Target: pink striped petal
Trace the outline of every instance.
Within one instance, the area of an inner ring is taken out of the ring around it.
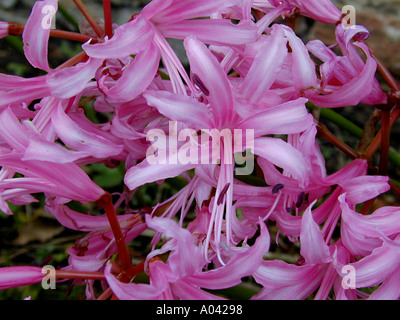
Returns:
[[[254,133],[255,137],[270,134],[291,134],[303,132],[311,127],[314,122],[312,116],[306,111],[305,104],[308,100],[300,97],[299,99],[290,101],[267,109],[264,111],[256,113],[252,116],[244,120],[237,125],[237,128],[242,129],[254,129]]]
[[[156,108],[162,114],[174,121],[179,121],[183,122],[193,129],[205,129],[212,128],[212,119],[209,110],[205,104],[200,102],[195,98],[172,93],[165,91],[146,91],[143,96],[146,98],[148,104]]]
[[[123,151],[123,145],[118,145],[102,136],[89,131],[76,124],[62,109],[60,104],[53,113],[52,119],[52,123],[55,130],[60,139],[69,147],[78,151],[84,152],[89,155],[99,158],[107,158],[113,155],[117,155]]]
[[[187,20],[176,22],[172,24],[168,23],[158,25],[157,28],[166,38],[170,38],[185,39],[189,34],[201,41],[208,44],[219,45],[240,45],[252,42],[258,38],[257,29],[255,26],[248,24],[241,23],[237,25],[232,24],[230,20],[199,19],[195,20]]]
[[[6,267],[0,268],[0,290],[17,287],[29,285],[41,282],[45,275],[42,271],[42,268],[38,267],[20,266],[13,267]]]

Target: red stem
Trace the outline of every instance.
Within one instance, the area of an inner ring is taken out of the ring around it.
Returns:
[[[119,222],[116,215],[111,196],[109,193],[105,193],[96,203],[98,205],[104,208],[112,230],[116,243],[121,264],[122,271],[125,272],[132,268],[132,265],[122,231],[121,230]]]
[[[69,279],[74,279],[95,280],[104,280],[106,279],[104,274],[100,272],[77,271],[58,270],[56,270],[56,278]]]
[[[97,42],[97,39],[95,39],[87,35],[82,34],[68,31],[53,29],[51,29],[50,32],[50,37],[54,37],[72,40],[82,42],[86,42],[90,40],[91,40],[91,43]]]
[[[108,36],[109,40],[111,38],[113,34],[112,27],[112,18],[111,5],[111,1],[109,0],[103,0],[103,6],[105,25],[105,35]]]
[[[95,32],[99,38],[103,38],[104,33],[103,31],[95,20],[89,12],[86,7],[82,2],[81,0],[73,0],[76,5],[81,12],[84,16]]]

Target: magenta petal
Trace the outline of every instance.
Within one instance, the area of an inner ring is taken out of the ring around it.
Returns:
[[[156,287],[151,286],[146,284],[123,283],[117,280],[115,276],[111,274],[111,263],[105,267],[104,273],[107,281],[114,294],[121,300],[157,300],[161,298],[162,292]]]
[[[96,58],[107,59],[125,57],[134,54],[136,54],[146,48],[151,42],[154,36],[154,32],[151,25],[147,20],[140,16],[137,17],[137,18],[129,22],[118,27],[111,39],[107,39],[105,42],[92,44],[87,43],[82,46],[88,56]]]
[[[29,285],[36,283],[41,282],[45,275],[42,271],[42,268],[38,267],[20,266],[16,266],[14,267],[6,267],[0,268],[0,290],[22,286]]]
[[[302,216],[300,237],[301,247],[300,253],[304,257],[306,262],[310,264],[321,264],[328,263],[332,261],[329,248],[325,241],[324,242],[323,234],[314,220],[312,214],[311,209],[316,201],[314,201],[306,210]]]
[[[48,43],[50,32],[50,24],[47,25],[49,18],[55,19],[52,15],[56,13],[58,6],[58,0],[44,0],[42,1],[36,1],[34,5],[30,16],[25,26],[22,36],[24,47],[24,52],[27,59],[33,67],[45,70],[49,72],[51,70],[49,66],[47,58],[48,54]]]

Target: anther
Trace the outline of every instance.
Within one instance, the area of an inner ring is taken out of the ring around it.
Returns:
[[[272,189],[272,194],[276,194],[277,193],[283,188],[284,188],[284,185],[282,184],[276,184]]]

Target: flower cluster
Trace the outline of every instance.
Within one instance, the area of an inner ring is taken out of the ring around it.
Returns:
[[[76,284],[85,285],[88,300],[113,295],[119,299],[224,299],[218,291],[238,286],[246,276],[259,288],[251,299],[317,299],[400,298],[400,257],[399,253],[400,208],[383,207],[368,215],[359,213],[360,205],[388,191],[390,187],[387,175],[368,175],[369,161],[358,157],[333,174],[327,174],[324,159],[316,138],[320,126],[307,107],[335,108],[362,104],[387,105],[389,100],[375,77],[377,63],[365,41],[370,33],[362,26],[345,27],[341,22],[344,15],[328,0],[153,0],[125,24],[117,25],[111,23],[109,1],[104,1],[105,21],[103,28],[86,12],[92,30],[80,35],[44,27],[42,19],[51,19],[44,7],[57,8],[58,0],[37,0],[25,26],[0,21],[0,35],[22,34],[25,57],[33,67],[43,70],[43,75],[31,78],[0,74],[0,210],[11,216],[10,203],[21,205],[37,202],[37,193],[45,196],[45,209],[64,227],[82,232],[83,236],[68,251],[68,265],[56,270],[57,279],[76,279]],[[318,39],[304,43],[285,22],[299,15],[336,26],[336,46],[328,46]],[[97,185],[83,169],[94,163],[124,163],[125,173],[123,190],[116,201],[110,193]],[[137,191],[148,183],[159,183],[179,175],[185,182],[178,192],[150,208],[131,208],[130,204]],[[83,42],[82,53],[53,69],[48,63],[48,44],[50,36],[69,37]],[[0,268],[0,289],[40,282],[43,277],[40,267],[9,266]],[[143,262],[133,264],[131,242],[147,231],[154,232]],[[290,243],[300,256],[296,264],[270,254],[271,247],[283,242]],[[68,204],[72,201],[92,203],[104,209],[104,214],[91,215],[76,211]],[[185,66],[166,39],[181,39],[190,65]],[[101,124],[91,121],[82,106],[89,101],[94,112],[103,115]],[[136,276],[144,271],[149,282],[136,281]],[[103,294],[95,290],[94,281],[102,281]],[[359,289],[379,286],[372,293]],[[275,243],[271,236],[272,229],[277,230]]]

